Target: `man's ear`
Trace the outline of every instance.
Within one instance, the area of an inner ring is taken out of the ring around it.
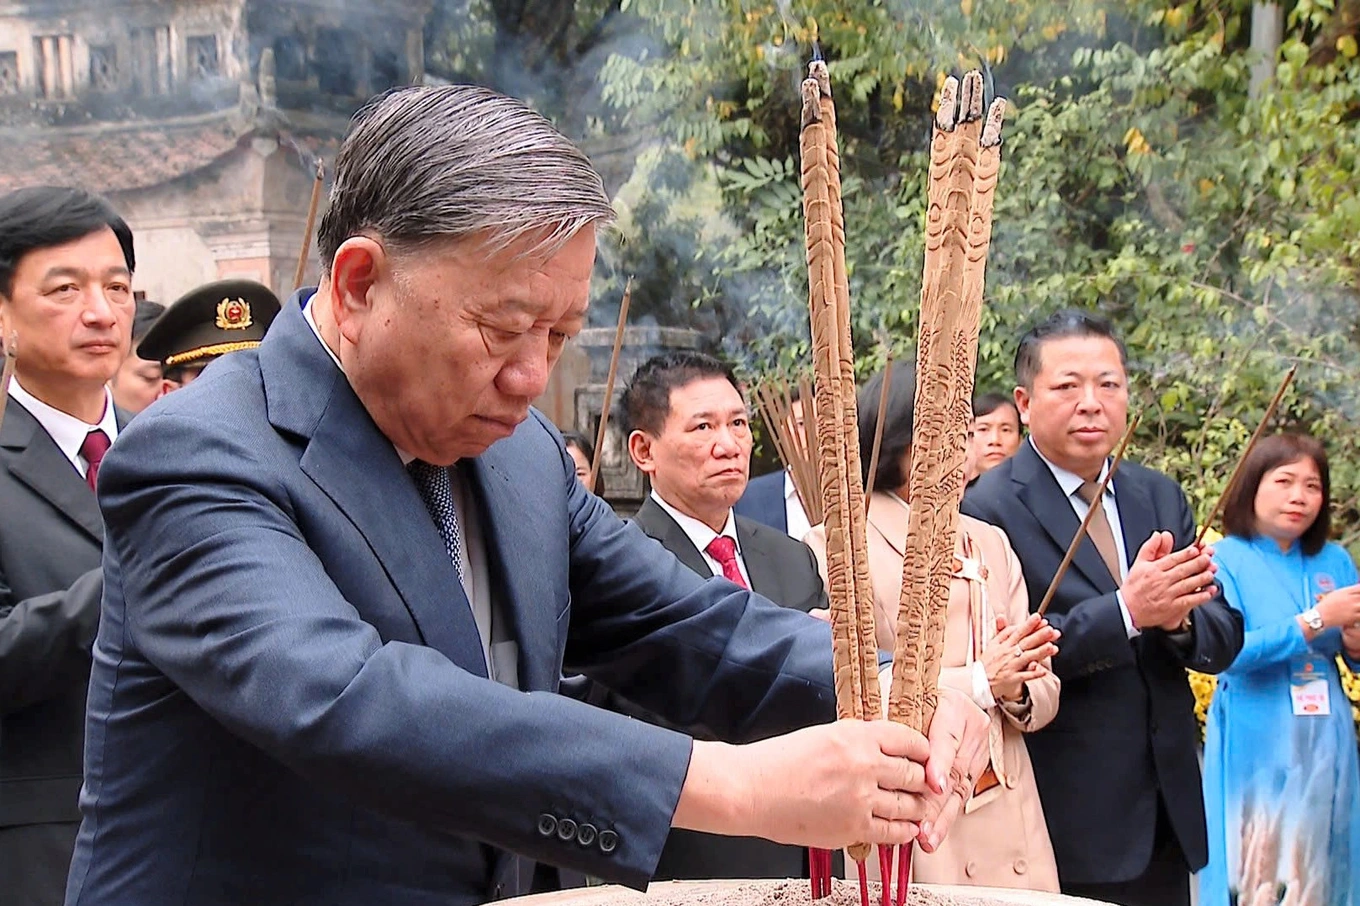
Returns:
[[[341,336],[351,345],[357,342],[367,315],[371,312],[375,299],[373,290],[379,281],[388,274],[390,261],[382,244],[368,236],[356,236],[345,240],[337,250],[332,261],[329,278],[330,296],[334,319]]]
[[[1020,423],[1025,426],[1029,426],[1029,410],[1030,398],[1029,391],[1023,386],[1016,386],[1013,392],[1016,406],[1018,411]]]
[[[640,430],[635,430],[630,433],[627,443],[629,455],[635,466],[642,472],[650,476],[655,473],[656,468],[653,450],[653,438],[645,432]]]

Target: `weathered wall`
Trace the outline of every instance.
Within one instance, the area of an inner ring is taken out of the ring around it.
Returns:
[[[292,152],[271,139],[259,138],[247,141],[220,161],[194,174],[150,189],[121,193],[110,198],[133,227],[139,263],[135,284],[155,300],[169,302],[200,283],[227,277],[242,277],[259,281],[282,295],[290,293],[313,180],[297,164]],[[317,270],[313,253],[311,272]]]

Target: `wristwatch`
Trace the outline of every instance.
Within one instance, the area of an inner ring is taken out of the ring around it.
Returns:
[[[1323,620],[1317,608],[1310,608],[1302,613],[1301,616],[1305,624],[1315,633],[1321,632],[1324,628]]]

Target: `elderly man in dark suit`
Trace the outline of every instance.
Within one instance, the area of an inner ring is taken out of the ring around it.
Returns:
[[[0,431],[0,900],[9,906],[43,906],[62,903],[66,875],[79,820],[77,802],[81,782],[83,723],[91,647],[99,617],[103,527],[93,487],[105,452],[117,436],[126,416],[116,410],[107,384],[128,354],[135,303],[130,283],[135,262],[131,231],[104,201],[81,191],[40,186],[0,196],[0,330],[15,351],[16,367]]]
[[[319,231],[322,284],[294,293],[257,349],[226,356],[134,420],[104,465],[99,496],[107,528],[104,601],[91,676],[82,825],[66,891],[69,906],[304,903],[466,906],[523,892],[538,860],[641,887],[649,880],[671,826],[833,848],[854,841],[940,839],[967,788],[947,777],[982,770],[986,722],[970,703],[946,700],[927,738],[886,722],[835,721],[828,626],[719,579],[703,580],[583,488],[558,433],[532,408],[567,340],[585,324],[597,226],[613,215],[599,176],[570,142],[525,105],[476,86],[414,87],[386,94],[362,109],[336,158],[334,186]],[[554,695],[564,663],[675,723],[727,741],[700,740]]]
[[[1195,523],[1183,491],[1168,477],[1125,460],[1101,500],[1092,504],[1112,450],[1126,427],[1128,395],[1124,347],[1103,318],[1083,312],[1061,311],[1025,335],[1017,353],[1015,398],[1031,437],[1013,456],[982,476],[964,499],[963,512],[1000,527],[1009,535],[1021,563],[1033,608],[1037,608],[1089,506],[1100,506],[1049,608],[1048,619],[1063,635],[1053,666],[1063,683],[1063,703],[1053,723],[1027,738],[1064,891],[1112,903],[1163,906],[1189,903],[1189,874],[1206,864],[1206,835],[1193,704],[1184,669],[1213,673],[1226,669],[1242,646],[1243,622],[1214,585],[1210,548],[1194,545]]]

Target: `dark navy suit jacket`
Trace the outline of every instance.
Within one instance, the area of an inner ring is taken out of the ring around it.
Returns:
[[[1198,734],[1185,668],[1215,674],[1230,665],[1243,644],[1243,617],[1219,595],[1193,612],[1191,639],[1180,645],[1162,630],[1149,629],[1130,641],[1116,599],[1117,585],[1088,536],[1083,540],[1050,605],[1048,621],[1063,633],[1053,667],[1063,683],[1061,708],[1047,728],[1025,736],[1063,883],[1113,883],[1134,880],[1149,866],[1156,834],[1159,793],[1190,869],[1197,870],[1208,860],[1204,808],[1197,754]],[[983,475],[965,494],[962,511],[1005,530],[1022,566],[1033,610],[1038,607],[1080,522],[1051,471],[1028,442],[1014,456]],[[1126,460],[1112,479],[1129,563],[1155,530],[1172,531],[1177,551],[1194,541],[1196,523],[1181,488],[1166,476]]]
[[[786,501],[784,490],[785,473],[782,469],[750,480],[746,489],[733,508],[737,514],[783,532],[788,531]]]
[[[674,724],[735,741],[753,740],[835,717],[829,627],[718,580],[705,581],[583,489],[558,435],[538,413],[467,466],[488,551],[494,589],[512,621],[520,652],[520,692],[487,679],[474,619],[438,533],[393,446],[381,435],[302,317],[295,294],[258,350],[227,356],[136,419],[104,462],[99,489],[106,527],[105,594],[90,686],[81,828],[66,895],[69,906],[151,904],[469,904],[525,892],[536,859],[616,882],[643,886],[655,869],[688,767],[690,738],[554,695],[564,665],[621,691]]]

